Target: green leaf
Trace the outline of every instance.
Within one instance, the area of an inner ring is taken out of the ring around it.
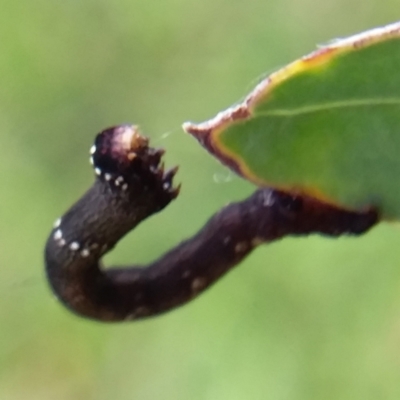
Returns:
[[[349,209],[361,209],[373,206],[378,207],[384,219],[400,219],[400,96],[400,22],[384,27],[378,28],[344,39],[333,42],[275,72],[262,82],[247,96],[243,102],[220,113],[214,118],[201,124],[185,123],[183,128],[193,135],[209,151],[223,163],[245,178],[261,186],[270,186],[294,192],[304,193]]]

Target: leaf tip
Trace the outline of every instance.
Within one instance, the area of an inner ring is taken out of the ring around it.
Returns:
[[[231,107],[226,110],[219,113],[213,118],[207,121],[197,124],[191,122],[187,122],[183,123],[182,127],[185,132],[189,133],[194,136],[197,140],[202,141],[207,137],[214,136],[219,132],[223,130],[228,126],[234,122],[240,120],[249,118],[251,115],[248,105],[245,103],[241,104]]]

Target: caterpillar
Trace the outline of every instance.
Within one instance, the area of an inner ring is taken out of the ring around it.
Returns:
[[[51,288],[59,300],[73,312],[83,317],[106,322],[136,320],[158,315],[182,305],[195,298],[241,261],[257,246],[279,239],[287,235],[305,235],[316,233],[335,237],[342,234],[359,235],[369,230],[379,219],[378,212],[373,208],[359,212],[345,210],[304,195],[290,193],[272,188],[260,188],[245,200],[227,205],[218,212],[192,237],[184,241],[149,265],[145,266],[116,267],[104,269],[101,264],[101,258],[115,247],[119,240],[148,217],[162,210],[172,201],[178,197],[180,186],[173,183],[177,168],[164,171],[162,160],[165,151],[150,147],[148,138],[142,135],[136,125],[121,125],[106,129],[98,134],[90,150],[95,179],[92,186],[54,225],[47,240],[45,248],[46,275]]]

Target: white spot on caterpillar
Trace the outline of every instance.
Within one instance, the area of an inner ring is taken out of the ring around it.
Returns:
[[[61,225],[61,223],[62,219],[60,218],[58,218],[54,223],[53,227],[56,229],[57,228]]]
[[[106,181],[110,181],[112,177],[112,175],[108,173],[107,172],[104,176]]]
[[[240,253],[245,252],[248,248],[249,247],[247,243],[245,242],[240,242],[236,244],[235,249],[234,249],[236,253]]]
[[[274,203],[274,201],[273,196],[271,191],[268,191],[266,194],[264,191],[263,196],[263,206],[268,207],[272,206]]]
[[[90,161],[91,165],[94,165],[94,161],[93,157],[90,157]]]
[[[54,236],[53,235],[54,240],[58,241],[58,240],[62,239],[62,231],[59,229],[55,231]]]
[[[95,168],[95,171],[96,175],[100,176],[101,174],[101,170],[99,168]]]
[[[81,256],[84,257],[88,257],[90,255],[90,251],[87,249],[83,249],[81,252]]]
[[[166,181],[163,185],[163,189],[166,190],[170,188],[170,184],[167,182]]]
[[[192,281],[191,288],[194,293],[198,293],[201,290],[206,286],[206,279],[201,277],[197,277]]]
[[[90,154],[92,154],[93,155],[96,151],[96,147],[97,146],[93,145],[92,146],[90,149]]]
[[[127,185],[126,183],[122,185],[122,190],[126,191],[128,188],[128,183]]]
[[[263,238],[259,237],[254,237],[256,238],[252,239],[251,243],[252,247],[255,247],[263,243],[264,242]]]
[[[188,276],[190,276],[192,272],[191,273],[190,269],[188,269],[182,274],[182,278],[185,279],[190,277]]]
[[[57,243],[60,247],[63,247],[66,243],[65,239],[61,238]]]
[[[116,186],[119,186],[124,180],[122,176],[118,176],[120,177],[116,178],[115,183]]]
[[[72,242],[69,246],[70,249],[74,251],[79,249],[80,246],[78,242],[74,241],[75,242]]]

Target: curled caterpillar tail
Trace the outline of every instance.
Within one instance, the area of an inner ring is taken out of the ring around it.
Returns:
[[[312,233],[319,233],[332,236],[343,234],[360,234],[366,231],[378,221],[377,211],[354,212],[346,211],[305,196],[294,195],[268,188],[257,190],[253,195],[241,202],[230,204],[215,214],[197,234],[179,245],[148,266],[115,267],[105,270],[101,268],[100,259],[106,252],[110,251],[123,236],[133,229],[142,221],[165,207],[179,195],[179,187],[174,186],[173,181],[177,168],[165,171],[161,161],[164,150],[150,148],[148,139],[141,135],[136,126],[123,125],[106,129],[97,136],[90,152],[95,175],[95,183],[55,224],[46,243],[45,258],[47,277],[53,290],[62,303],[72,311],[82,316],[102,321],[116,321],[133,320],[158,315],[190,301],[247,256],[258,245],[279,239],[286,235],[306,235]]]

